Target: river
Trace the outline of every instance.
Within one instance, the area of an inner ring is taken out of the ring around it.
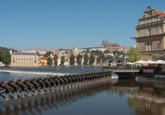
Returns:
[[[165,115],[165,87],[161,84],[146,84],[137,82],[134,80],[119,80],[114,82],[113,82],[99,86],[87,88],[88,89],[79,90],[71,92],[70,94],[64,95],[45,94],[44,96],[39,96],[31,98],[26,97],[25,99],[11,100],[9,102],[5,102],[1,97],[0,100],[0,115],[110,115],[108,114],[117,115],[123,115],[121,114],[128,115]],[[102,67],[87,67],[81,66],[77,67],[71,66],[73,67],[50,67],[28,68],[16,68],[4,67],[0,68],[0,81],[5,80],[36,77],[43,77],[49,75],[56,75],[73,74],[84,73],[97,72],[102,71]]]

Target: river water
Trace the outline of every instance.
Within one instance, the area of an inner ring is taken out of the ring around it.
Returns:
[[[113,81],[107,84],[104,84],[100,86],[90,87],[83,89],[74,91],[64,95],[48,94],[43,95],[45,96],[39,96],[30,98],[26,97],[25,99],[11,100],[9,102],[5,102],[3,98],[0,98],[0,115],[165,115],[165,85],[156,83],[141,83],[134,80],[119,80],[117,81]],[[0,68],[0,81],[5,80],[36,77],[43,77],[49,75],[58,75],[71,74],[86,73],[103,71],[101,67],[76,67],[50,67],[28,68]]]

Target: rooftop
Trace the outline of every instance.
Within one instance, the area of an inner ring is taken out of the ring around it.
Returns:
[[[21,52],[15,52],[11,55],[37,55],[37,53],[33,53]]]

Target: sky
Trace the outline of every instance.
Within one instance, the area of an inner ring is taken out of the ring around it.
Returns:
[[[143,12],[150,6],[155,9],[162,11],[165,11],[165,0],[0,0],[0,46],[5,47],[13,48],[21,50],[42,49],[48,49],[50,50],[64,48],[70,49],[74,47],[80,48],[93,47],[101,47],[102,40],[109,40],[110,42],[117,43],[123,46],[130,47],[137,42],[129,37],[135,37],[136,30],[135,28],[139,18],[143,16]]]

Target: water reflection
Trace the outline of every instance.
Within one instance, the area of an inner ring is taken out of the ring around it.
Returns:
[[[129,106],[135,108],[136,110],[136,115],[147,115],[145,114],[154,115],[165,115],[165,89],[163,89],[156,86],[159,86],[163,84],[152,83],[140,83],[138,84],[140,89],[138,91],[136,95],[135,94],[131,95],[128,96],[128,102]]]
[[[100,92],[108,89],[112,86],[110,82],[107,82],[107,83],[99,85],[95,85],[87,87],[80,88],[76,88],[72,90],[57,94],[51,92],[46,94],[42,96],[38,96],[28,97],[22,98],[17,100],[3,101],[0,102],[0,115],[17,115],[21,114],[26,115],[33,114],[31,115],[41,114],[45,111],[48,111],[52,109],[58,109],[63,107],[64,106],[70,105],[73,103],[75,103],[83,99],[87,98]]]
[[[111,89],[112,92],[113,90],[121,96],[126,95],[128,95],[128,106],[131,108],[135,109],[135,114],[138,115],[165,115],[165,89],[163,88],[165,85],[165,84],[151,83],[141,83],[134,81],[123,80],[114,85]],[[161,85],[161,89],[160,87]]]
[[[65,111],[65,106],[69,107],[76,103],[79,104],[83,101],[89,99],[93,101],[97,101],[98,103],[105,102],[96,106],[99,107],[105,106],[105,109],[101,108],[102,111],[105,111],[104,113],[118,114],[119,115],[123,112],[123,114],[134,115],[165,115],[165,90],[163,84],[147,83],[138,83],[134,80],[121,80],[114,84],[112,84],[112,82],[100,85],[93,85],[90,87],[76,88],[73,90],[68,90],[62,93],[52,94],[53,93],[46,94],[42,96],[35,96],[31,98],[28,98],[28,97],[16,100],[12,100],[8,102],[1,101],[0,104],[0,115],[28,115],[30,114],[35,115],[37,114],[42,115],[46,114],[51,111],[51,115],[56,114],[56,111],[60,110]],[[94,109],[96,105],[92,105],[91,107],[92,111],[95,115],[99,114],[100,110]],[[74,107],[71,109],[74,111],[80,111],[82,108],[79,106],[78,108]],[[96,96],[100,95],[101,94],[100,98],[101,97],[106,97],[99,100],[96,100]],[[122,106],[121,105],[121,104],[124,104],[123,108],[117,108]],[[66,111],[65,114],[69,114]],[[116,100],[120,100],[119,99],[121,100],[117,102]],[[89,113],[89,110],[85,110],[88,111]],[[127,107],[124,106],[126,105]],[[117,111],[122,111],[120,112]]]

